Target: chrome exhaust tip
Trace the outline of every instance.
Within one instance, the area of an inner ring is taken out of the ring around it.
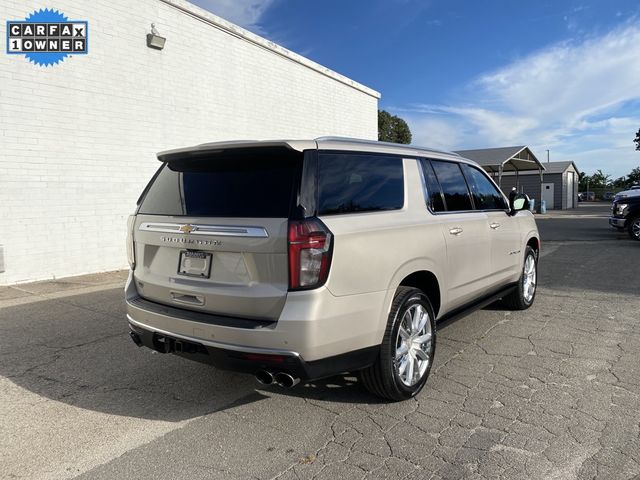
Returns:
[[[274,376],[273,374],[269,372],[264,370],[259,370],[255,375],[256,380],[261,384],[264,385],[270,385],[274,383]]]
[[[274,375],[274,381],[280,386],[286,388],[292,388],[300,382],[300,378],[295,378],[287,373],[281,372]]]

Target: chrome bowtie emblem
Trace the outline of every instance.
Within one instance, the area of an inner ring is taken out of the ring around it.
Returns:
[[[182,225],[179,227],[179,231],[182,233],[190,233],[198,229],[194,226],[189,224],[184,224],[186,225]]]

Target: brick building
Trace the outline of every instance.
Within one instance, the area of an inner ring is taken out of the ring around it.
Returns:
[[[21,55],[0,55],[0,206],[0,285],[122,268],[127,265],[124,246],[126,217],[135,209],[136,199],[159,164],[154,153],[165,149],[212,141],[234,139],[299,138],[333,135],[377,139],[378,93],[282,47],[249,32],[183,0],[98,0],[89,2],[57,0],[54,7],[71,19],[88,21],[88,54],[71,56],[53,67],[36,66]],[[0,6],[2,20],[23,19],[40,5],[20,0],[6,0]],[[153,22],[166,43],[162,50],[148,48],[146,41]],[[0,22],[0,38],[6,38],[5,21]]]

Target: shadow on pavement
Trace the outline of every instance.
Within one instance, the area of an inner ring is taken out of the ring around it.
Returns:
[[[277,387],[260,387],[252,376],[223,371],[171,355],[162,355],[145,348],[137,348],[129,338],[121,288],[91,294],[44,301],[0,309],[0,375],[33,394],[81,408],[109,414],[167,421],[180,421],[268,398],[268,392],[318,399],[330,398],[342,402],[376,402],[353,378],[338,376],[288,390]]]
[[[307,383],[298,385],[295,388],[287,389],[274,386],[266,387],[270,390],[284,395],[321,401],[326,400],[338,403],[349,403],[384,404],[388,402],[367,392],[361,384],[355,373],[343,374]]]

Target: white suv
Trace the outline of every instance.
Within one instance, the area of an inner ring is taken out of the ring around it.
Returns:
[[[409,146],[335,138],[321,138],[314,140],[211,143],[158,154],[162,165],[142,194],[135,214],[129,218],[128,250],[131,272],[126,288],[127,314],[134,343],[229,369],[253,373],[261,383],[287,386],[345,372],[359,371],[362,382],[372,393],[394,401],[412,397],[424,386],[434,359],[437,321],[457,316],[500,299],[512,309],[526,309],[534,302],[540,241],[533,215],[527,210],[527,197],[516,195],[509,201],[478,165],[455,154]]]

